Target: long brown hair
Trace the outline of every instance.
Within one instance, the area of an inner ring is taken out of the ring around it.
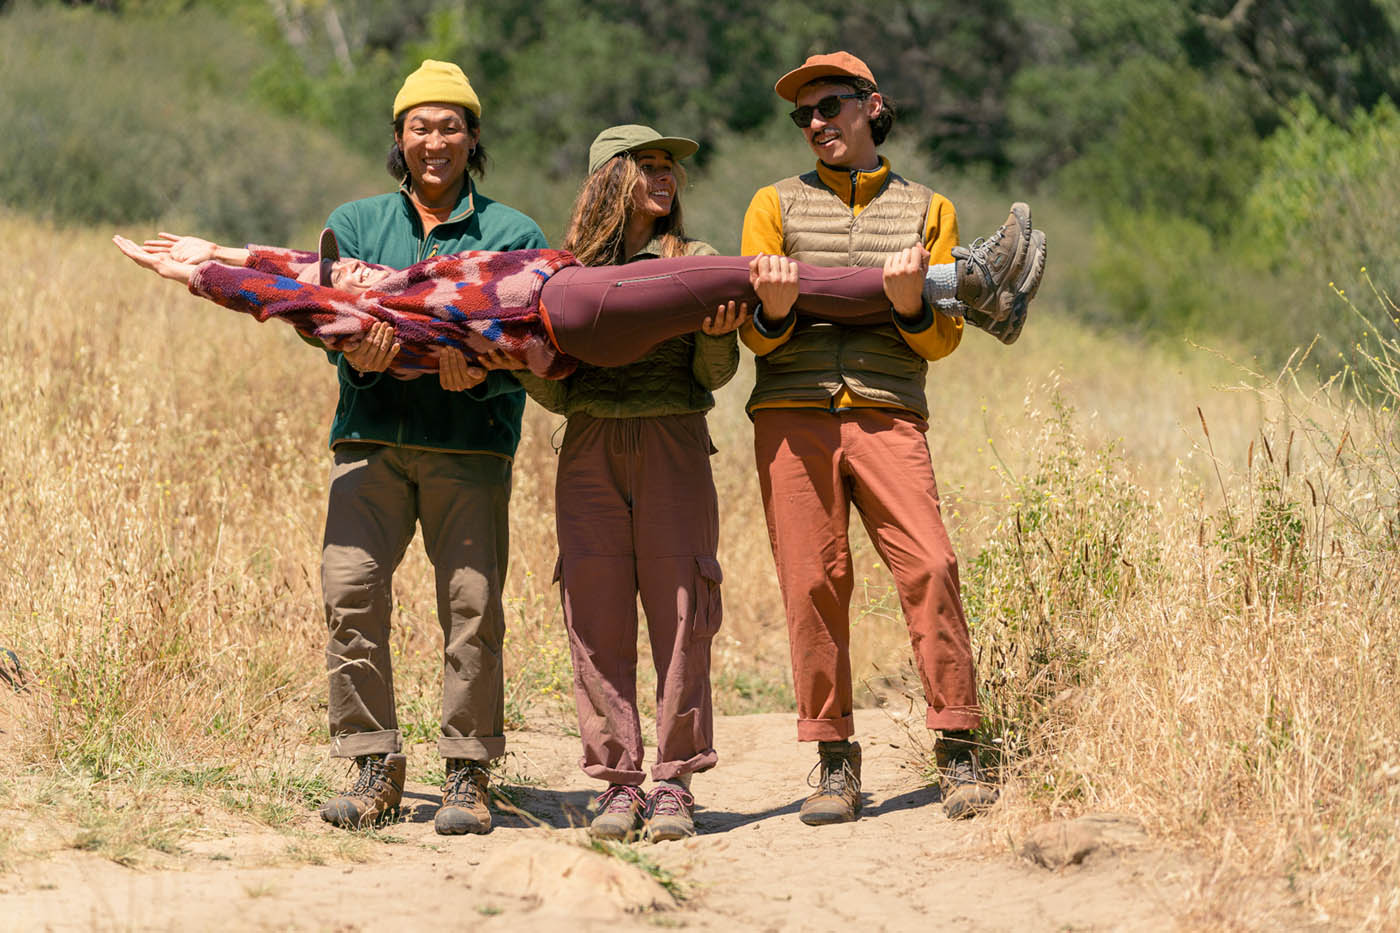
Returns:
[[[642,173],[631,153],[622,153],[612,158],[585,179],[575,200],[568,230],[562,246],[586,266],[620,264],[625,261],[625,228],[633,210],[632,197]],[[685,255],[688,241],[683,229],[680,193],[686,182],[684,170],[677,162],[674,167],[677,183],[677,192],[668,215],[656,219],[652,235],[661,240],[661,256],[667,258]]]

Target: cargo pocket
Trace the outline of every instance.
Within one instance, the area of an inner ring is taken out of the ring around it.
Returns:
[[[713,556],[696,556],[697,573],[695,589],[696,603],[693,637],[697,639],[711,639],[719,630],[722,620],[722,601],[721,594],[722,572],[719,562]]]

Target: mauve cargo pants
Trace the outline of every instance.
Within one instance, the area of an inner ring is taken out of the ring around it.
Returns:
[[[645,777],[640,721],[636,703],[638,594],[645,614],[657,683],[657,758],[652,767],[652,778],[662,780],[709,769],[716,763],[709,673],[711,640],[721,624],[720,569],[717,561],[718,509],[709,461],[712,447],[703,413],[637,418],[570,417],[560,455],[556,490],[559,561],[557,572],[573,661],[575,694],[583,752],[579,765],[589,776],[613,783],[639,785]]]

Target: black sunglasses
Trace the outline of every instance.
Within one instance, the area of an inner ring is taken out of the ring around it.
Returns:
[[[795,108],[789,115],[797,127],[805,129],[809,126],[815,113],[819,113],[824,119],[832,119],[840,113],[844,105],[844,101],[850,99],[864,99],[867,95],[857,92],[826,96],[813,105],[806,105]]]

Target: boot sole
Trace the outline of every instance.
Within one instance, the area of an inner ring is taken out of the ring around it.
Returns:
[[[1030,206],[1025,202],[1016,202],[1012,205],[1008,221],[1014,218],[1019,231],[1018,248],[1006,273],[1006,280],[1011,280],[1020,275],[1020,281],[1024,280],[1024,268],[1031,251],[1033,232]]]
[[[804,814],[799,814],[800,821],[806,825],[817,826],[832,825],[841,823],[856,822],[859,818],[859,812],[849,815],[837,813],[829,814],[824,813]]]
[[[493,830],[493,825],[490,821],[483,823],[474,819],[467,821],[439,821],[435,816],[434,829],[438,835],[483,835],[488,834]]]
[[[619,832],[606,828],[596,828],[591,824],[587,827],[590,838],[603,841],[624,842],[634,842],[643,838],[646,830],[639,820],[632,828]]]
[[[687,831],[684,827],[675,826],[658,828],[648,823],[645,830],[645,838],[652,843],[661,842],[676,841],[693,837],[697,834],[693,825]]]
[[[348,814],[330,811],[325,807],[319,812],[323,820],[339,828],[348,829],[356,829],[371,828],[398,822],[400,817],[400,808],[396,806],[387,809],[372,817],[360,814],[356,811]]]
[[[1012,345],[1019,337],[1027,315],[1029,305],[1039,290],[1048,260],[1048,248],[1044,231],[1033,231],[1030,244],[1026,270],[1015,294],[1012,313],[1005,323],[1007,325],[1003,333],[991,332],[1006,345]]]

